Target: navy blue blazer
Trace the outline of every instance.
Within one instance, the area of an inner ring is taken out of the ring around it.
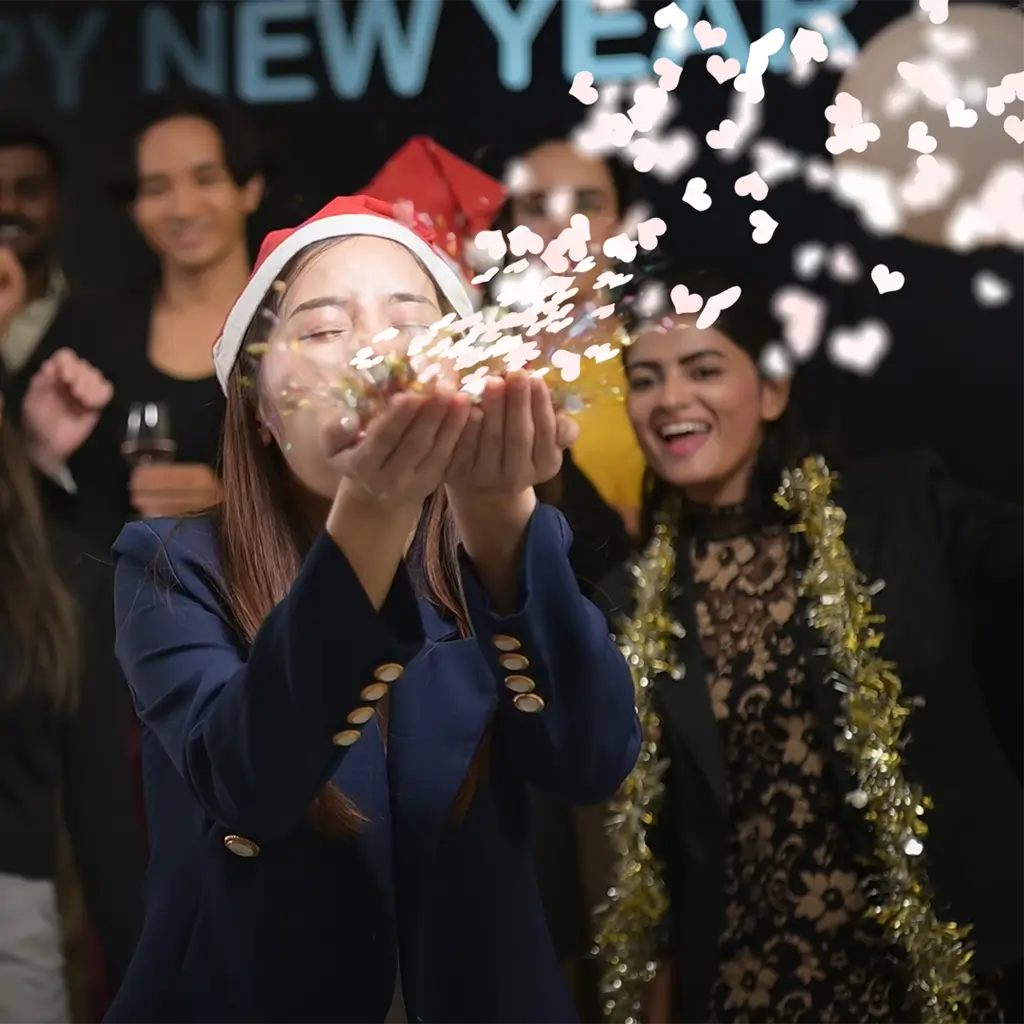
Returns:
[[[534,875],[529,830],[528,783],[576,805],[608,799],[631,769],[641,742],[629,673],[600,612],[582,597],[567,557],[572,535],[558,511],[540,506],[530,522],[520,569],[518,613],[494,615],[467,559],[461,571],[474,636],[462,640],[415,591],[403,566],[381,611],[374,610],[341,550],[324,534],[314,543],[289,594],[274,608],[248,650],[229,621],[219,594],[217,545],[210,519],[154,520],[127,525],[115,545],[117,648],[142,725],[142,752],[151,844],[143,935],[107,1021],[279,1022],[382,1021],[390,1007],[398,962],[410,1022],[560,1022],[576,1020],[550,941]],[[329,840],[304,820],[312,799],[332,779],[369,819],[352,841]],[[490,724],[490,764],[463,819],[453,824],[450,808]],[[390,689],[387,756],[371,707]]]

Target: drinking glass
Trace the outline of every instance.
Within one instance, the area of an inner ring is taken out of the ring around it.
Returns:
[[[133,402],[130,408],[121,452],[132,468],[144,464],[173,462],[176,454],[176,444],[171,435],[169,411],[162,402]]]

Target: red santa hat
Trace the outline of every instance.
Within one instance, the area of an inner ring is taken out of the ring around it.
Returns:
[[[452,259],[457,261],[468,278],[472,276],[467,265],[467,248],[479,233],[489,228],[506,200],[506,190],[503,184],[447,150],[428,137],[418,136],[412,138],[388,160],[363,192],[375,198],[394,203],[403,217],[433,228],[436,244]]]
[[[250,279],[229,313],[213,351],[216,375],[224,390],[239,355],[245,335],[265,298],[288,263],[299,253],[312,244],[326,240],[352,236],[370,236],[388,239],[401,244],[421,261],[440,292],[451,304],[459,315],[464,317],[473,314],[473,303],[468,288],[457,267],[437,245],[433,229],[428,223],[410,220],[391,204],[363,195],[336,198],[306,221],[296,227],[270,232],[263,241]]]

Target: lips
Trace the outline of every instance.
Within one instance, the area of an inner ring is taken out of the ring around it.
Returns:
[[[176,231],[173,236],[176,243],[185,247],[194,247],[203,243],[210,237],[211,232],[207,227],[196,225]]]
[[[665,424],[658,428],[657,432],[663,441],[671,441],[683,437],[705,435],[710,432],[710,424],[702,421],[692,420],[685,420]]]
[[[711,426],[706,422],[694,420],[686,420],[663,424],[656,431],[664,448],[669,455],[676,458],[685,458],[691,456],[705,444],[710,434]]]

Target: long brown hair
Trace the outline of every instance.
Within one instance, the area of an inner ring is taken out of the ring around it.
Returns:
[[[286,595],[317,532],[304,511],[302,495],[277,445],[266,443],[260,432],[258,402],[259,359],[252,354],[266,344],[286,289],[273,288],[253,320],[243,341],[242,349],[228,383],[221,452],[222,498],[216,519],[222,571],[223,598],[243,639],[249,644],[271,610]],[[416,576],[422,595],[454,623],[464,637],[471,633],[457,565],[457,537],[443,488],[427,500],[417,533],[418,569]],[[367,820],[356,805],[331,782],[313,799],[308,818],[315,829],[334,838],[351,838]],[[488,731],[454,802],[450,818],[460,821],[471,803],[488,755]],[[291,261],[279,277],[286,287],[331,241],[310,246]]]
[[[33,689],[43,694],[52,710],[63,715],[74,711],[78,695],[78,626],[73,599],[57,573],[51,555],[48,533],[25,444],[17,427],[3,414],[2,389],[0,385],[0,634],[4,636],[5,658],[0,704],[10,705]]]

